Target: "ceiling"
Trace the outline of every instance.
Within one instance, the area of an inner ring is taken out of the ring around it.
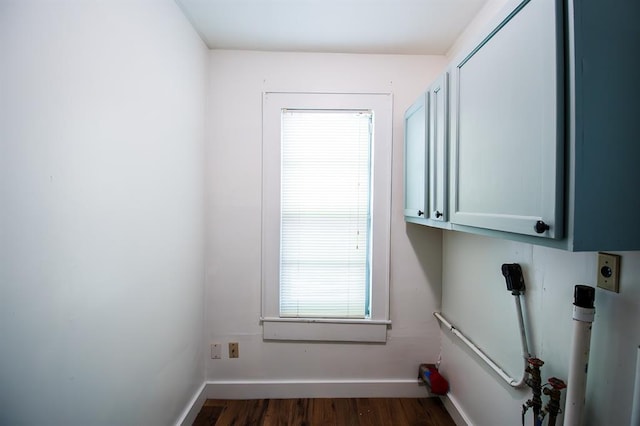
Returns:
[[[176,0],[210,49],[228,49],[274,51],[399,54],[445,54],[487,0]]]

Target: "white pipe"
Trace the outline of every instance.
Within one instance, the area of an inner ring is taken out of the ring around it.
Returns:
[[[564,426],[582,426],[583,422],[582,418],[585,404],[586,387],[592,323],[595,315],[595,308],[582,307],[574,305],[573,316],[574,322],[571,355],[570,359],[564,422]]]
[[[433,314],[445,327],[449,329],[452,334],[456,336],[475,353],[506,382],[513,387],[523,386],[526,375],[524,371],[521,380],[516,380],[510,376],[481,350],[449,322],[438,312],[434,312]],[[526,342],[526,336],[523,341]],[[526,367],[526,358],[525,360],[525,369]]]
[[[634,386],[634,393],[632,405],[631,423],[629,424],[632,426],[640,426],[640,348],[639,346],[637,354],[636,368]]]

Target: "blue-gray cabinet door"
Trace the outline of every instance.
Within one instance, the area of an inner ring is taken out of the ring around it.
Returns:
[[[428,129],[429,100],[428,93],[420,96],[416,102],[406,111],[404,119],[405,140],[404,147],[404,183],[405,187],[404,212],[404,217],[422,219],[428,217],[428,202],[426,194],[428,186],[428,175],[427,171],[428,159],[427,139]]]
[[[451,200],[450,222],[457,224],[549,238],[561,238],[563,234],[563,162],[564,136],[563,132],[562,27],[561,2],[549,0],[521,1],[488,36],[470,52],[455,61],[453,71],[452,94],[455,98],[452,114],[451,165]]]
[[[430,219],[444,222],[448,221],[448,202],[447,195],[448,181],[447,152],[449,131],[448,110],[449,106],[448,97],[448,73],[445,72],[433,82],[429,89],[430,109],[431,116],[429,130],[429,195]]]

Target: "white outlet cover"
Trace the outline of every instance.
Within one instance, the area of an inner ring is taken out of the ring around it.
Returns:
[[[212,344],[211,345],[211,359],[221,359],[222,357],[222,345],[218,343],[214,343]]]

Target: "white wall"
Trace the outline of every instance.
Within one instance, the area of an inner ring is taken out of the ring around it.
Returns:
[[[513,297],[507,290],[500,269],[501,264],[517,262],[523,267],[527,289],[524,300],[532,353],[546,362],[542,369],[544,380],[554,376],[567,381],[569,352],[571,346],[573,289],[576,284],[596,285],[596,253],[575,253],[454,232],[446,232],[444,236],[443,296],[442,309],[446,316],[511,375],[519,377],[522,370],[516,314]],[[637,350],[640,340],[640,252],[618,252],[622,257],[620,294],[596,289],[596,317],[593,325],[587,401],[587,425],[629,424]],[[442,371],[450,381],[452,394],[475,425],[514,424],[518,423],[521,404],[532,396],[527,389],[515,391],[479,362],[475,356],[448,333],[443,332]]]
[[[3,0],[0,4],[0,277],[0,424],[173,424],[203,380],[202,337],[204,168],[203,161],[207,50],[173,1],[48,1]]]
[[[520,263],[524,271],[527,288],[525,296],[525,312],[532,353],[545,361],[542,371],[544,381],[553,375],[567,381],[569,351],[571,346],[573,289],[576,284],[596,285],[596,253],[575,253],[455,232],[445,232],[443,236],[443,290],[442,309],[446,317],[514,377],[520,378],[522,367],[514,301],[506,286],[499,267],[504,263]],[[620,294],[596,289],[596,318],[593,326],[587,395],[586,425],[629,425],[637,350],[640,340],[640,252],[622,252]],[[530,389],[514,390],[487,368],[456,338],[444,331],[442,337],[442,359],[441,370],[450,381],[452,395],[474,425],[520,424],[521,404],[531,397]],[[506,0],[491,0],[450,51],[449,58],[453,57],[471,40],[475,40],[479,33],[503,6]],[[532,415],[529,411],[526,424],[532,424]]]
[[[403,112],[444,66],[444,57],[268,53],[231,51],[212,51],[211,55],[210,138],[208,145],[208,206],[206,312],[206,343],[224,343],[223,360],[211,360],[206,347],[206,378],[211,381],[290,382],[331,380],[340,381],[387,380],[415,380],[419,362],[436,361],[440,350],[439,332],[430,312],[439,307],[441,298],[441,231],[404,224],[402,194]],[[386,345],[264,342],[260,323],[261,173],[261,105],[262,91],[390,92],[394,95],[392,232],[391,239],[391,317],[393,324]],[[230,341],[240,342],[240,359],[228,359],[226,345]]]

